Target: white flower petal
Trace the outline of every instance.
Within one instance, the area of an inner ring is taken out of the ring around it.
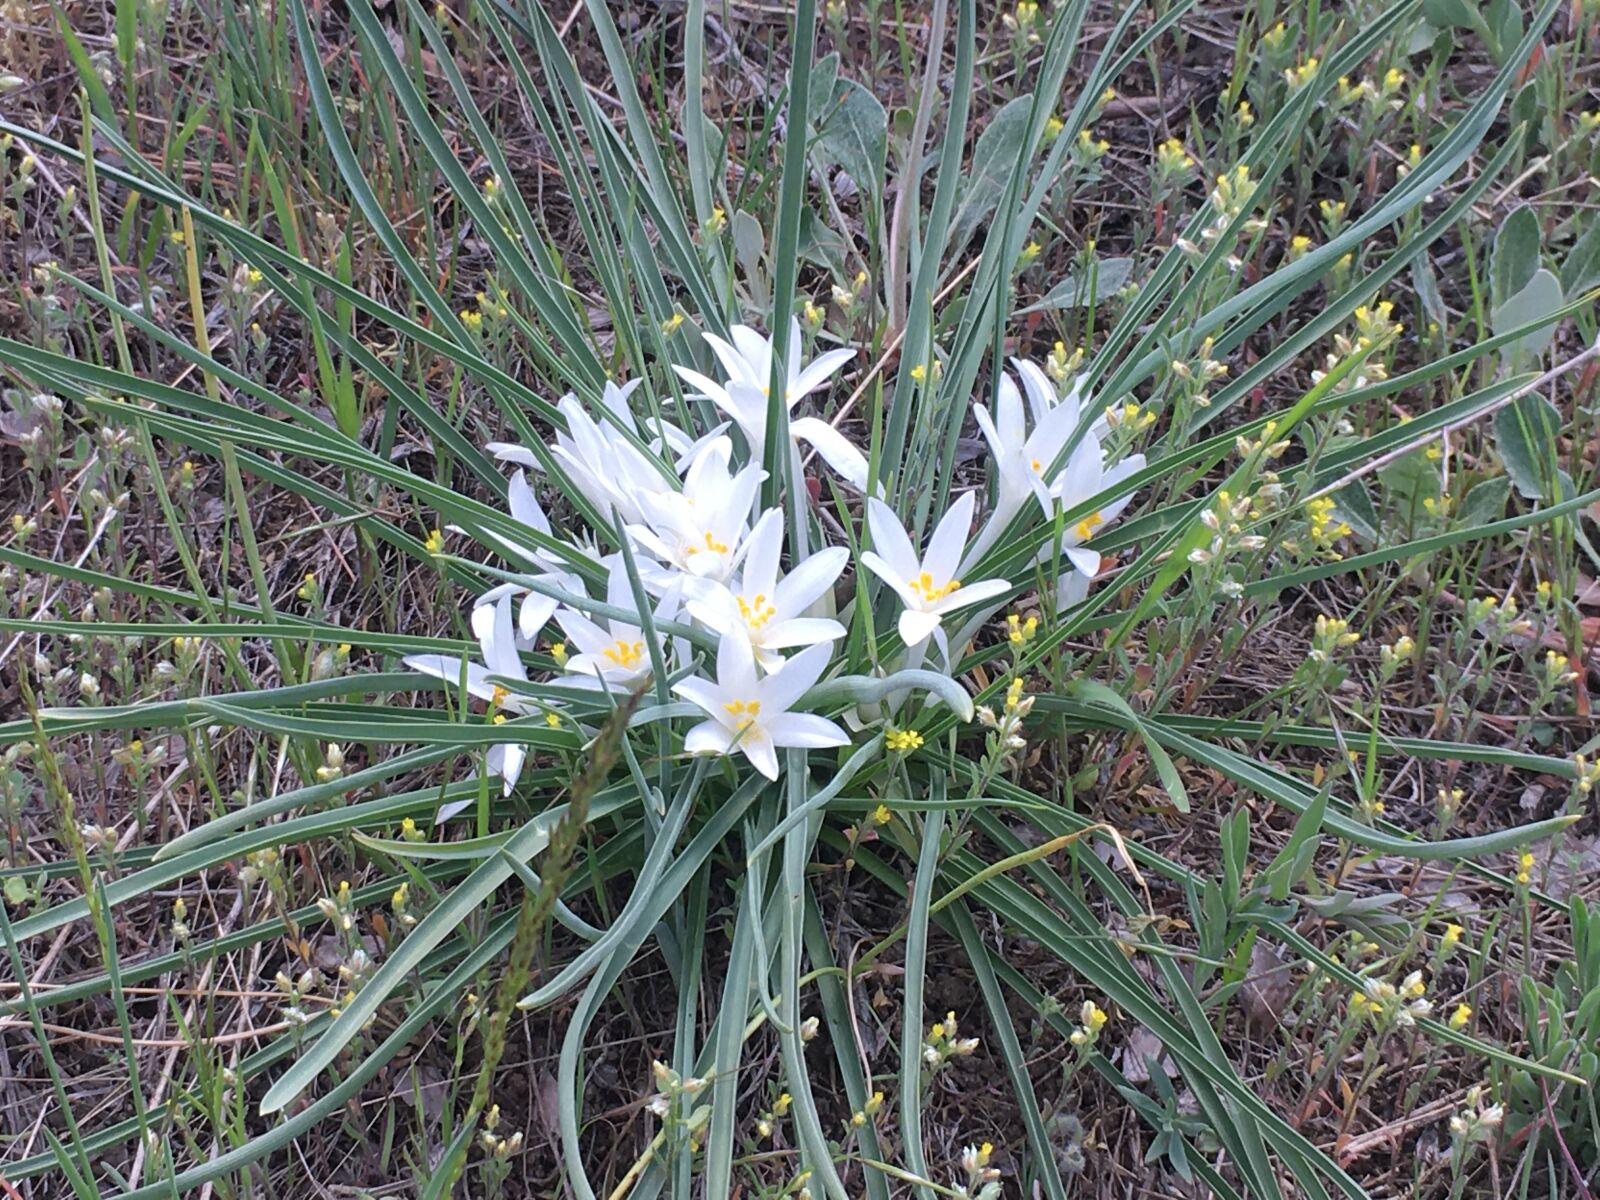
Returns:
[[[501,777],[503,784],[503,795],[510,796],[523,768],[526,757],[526,746],[516,743],[505,743],[492,747],[486,757],[486,767],[489,773]]]
[[[1092,581],[1100,570],[1101,556],[1098,552],[1082,547],[1065,547],[1064,554],[1078,574]]]
[[[893,575],[897,575],[903,580],[914,578],[921,568],[916,552],[904,528],[891,508],[881,500],[874,497],[867,500],[868,524],[874,549]]]
[[[559,606],[559,602],[548,596],[530,591],[523,598],[518,615],[518,630],[524,640],[531,641],[536,639],[538,633],[550,620]]]
[[[848,485],[858,491],[864,492],[867,487],[870,465],[864,454],[845,437],[825,421],[815,417],[806,417],[791,421],[790,432],[792,437],[808,442],[839,477]]]
[[[440,679],[451,685],[458,685],[462,677],[462,659],[458,657],[434,654],[406,656],[402,661],[406,667],[432,677]],[[496,688],[488,682],[489,672],[479,664],[468,661],[466,665],[467,690],[471,695],[484,700],[492,699]]]
[[[692,727],[686,732],[684,745],[685,751],[691,754],[715,754],[724,755],[729,752],[733,736],[730,730],[714,720],[708,720]]]
[[[822,642],[812,646],[789,659],[780,671],[762,681],[760,694],[764,715],[769,718],[779,712],[787,712],[814,685],[827,668],[832,657],[832,646]]]
[[[674,365],[673,370],[684,383],[726,411],[728,394],[725,388],[707,376],[689,368]]]
[[[719,639],[717,661],[717,689],[721,695],[721,702],[756,699],[760,694],[757,679],[753,651],[748,638],[742,629],[736,629]]]
[[[762,648],[770,650],[814,645],[843,638],[848,632],[842,624],[835,620],[822,618],[796,618],[774,622],[761,631],[760,644]]]
[[[936,585],[941,586],[956,577],[970,530],[975,503],[975,494],[969,491],[957,499],[936,526],[930,538],[922,562],[922,569],[932,576]]]
[[[849,551],[843,547],[829,547],[818,551],[796,565],[777,585],[772,595],[774,604],[781,616],[788,617],[803,613],[825,593],[838,579],[849,559]],[[751,574],[747,566],[746,579]]]
[[[821,748],[848,745],[850,740],[848,734],[833,721],[810,713],[785,713],[761,723],[776,747]]]
[[[789,379],[787,399],[791,405],[821,386],[846,363],[856,357],[855,349],[835,349],[820,355],[795,376]],[[798,343],[791,343],[792,348]]]
[[[921,600],[907,585],[909,576],[897,571],[879,555],[871,551],[866,551],[861,554],[861,565],[876,575],[892,588],[907,607],[914,608],[920,606]]]
[[[901,613],[898,623],[898,631],[903,643],[909,647],[924,641],[940,626],[940,616],[936,613],[908,608]]]
[[[935,603],[934,608],[939,614],[955,611],[1008,592],[1012,586],[1008,581],[1000,579],[991,579],[965,585]]]
[[[756,724],[747,727],[737,742],[737,747],[760,773],[770,780],[776,780],[778,776],[778,763],[775,746],[762,725]]]
[[[712,682],[700,677],[689,677],[680,680],[672,686],[672,692],[703,709],[715,719],[724,713],[725,694]]]
[[[511,462],[527,468],[539,469],[540,465],[531,450],[519,444],[499,442],[490,442],[484,448],[499,461]]]

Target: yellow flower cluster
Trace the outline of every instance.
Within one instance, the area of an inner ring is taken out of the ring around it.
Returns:
[[[979,1038],[960,1038],[956,1014],[952,1011],[946,1014],[944,1020],[932,1024],[922,1048],[923,1058],[926,1065],[936,1070],[953,1058],[970,1055],[978,1048]]]
[[[1138,403],[1130,401],[1120,407],[1112,406],[1105,407],[1104,414],[1108,426],[1112,428],[1125,427],[1138,430],[1146,429],[1155,422],[1157,418],[1154,412],[1144,408]]]
[[[1412,971],[1398,986],[1382,980],[1368,980],[1361,991],[1353,992],[1348,1003],[1352,1017],[1366,1016],[1379,1026],[1398,1025],[1403,1027],[1413,1025],[1418,1017],[1427,1016],[1432,1010],[1432,1004],[1425,999],[1426,987],[1421,971]]]
[[[1575,787],[1580,794],[1588,794],[1600,781],[1600,760],[1591,763],[1584,754],[1574,754],[1575,782]]]
[[[1578,680],[1578,673],[1570,669],[1569,657],[1552,650],[1546,652],[1543,666],[1547,682],[1553,688],[1560,688]]]
[[[1358,306],[1353,313],[1359,337],[1370,343],[1377,343],[1403,332],[1404,324],[1391,320],[1394,307],[1393,301],[1383,300],[1370,305]]]
[[[1304,86],[1312,80],[1316,75],[1320,65],[1319,59],[1313,56],[1292,67],[1286,68],[1283,72],[1284,77],[1290,88],[1296,90]]]
[[[1020,648],[1032,640],[1036,636],[1038,625],[1038,616],[1028,616],[1025,620],[1018,614],[1013,613],[1007,616],[1008,640],[1012,646]]]
[[[864,1126],[882,1110],[885,1102],[884,1094],[881,1090],[874,1092],[861,1109],[852,1114],[851,1125],[856,1128],[860,1128]]]
[[[1063,342],[1058,340],[1047,357],[1046,370],[1051,377],[1059,383],[1080,369],[1085,356],[1082,348],[1078,347],[1069,352]]]
[[[1091,1047],[1109,1019],[1107,1013],[1091,1000],[1085,1000],[1080,1008],[1079,1017],[1080,1023],[1069,1036],[1070,1043],[1081,1051]]]
[[[898,753],[907,753],[920,747],[924,744],[925,739],[918,731],[910,729],[888,729],[885,734],[885,743],[889,750]]]
[[[1159,171],[1166,176],[1175,177],[1186,173],[1195,166],[1195,161],[1185,148],[1181,140],[1175,137],[1160,144],[1157,148],[1157,166]]]
[[[1308,501],[1306,507],[1310,536],[1316,546],[1330,553],[1334,543],[1352,533],[1352,529],[1346,521],[1336,519],[1335,503],[1331,497],[1323,496]],[[1332,554],[1336,559],[1340,555]]]
[[[1519,856],[1518,867],[1515,877],[1516,883],[1520,886],[1527,886],[1531,883],[1532,875],[1536,862],[1534,855],[1529,851],[1524,851]]]

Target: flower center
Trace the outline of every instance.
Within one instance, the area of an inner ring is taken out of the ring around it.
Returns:
[[[761,705],[760,700],[735,700],[724,705],[725,710],[735,718],[735,731],[741,733],[753,726],[760,713]]]
[[[631,668],[638,664],[642,656],[643,650],[643,641],[626,642],[619,639],[613,647],[607,648],[603,653],[606,658],[615,665],[624,668]]]
[[[934,603],[948,596],[961,587],[961,581],[953,579],[941,586],[936,585],[930,573],[924,570],[919,576],[908,581],[909,588],[925,603]]]
[[[748,601],[742,595],[737,601],[741,616],[752,631],[760,631],[776,614],[776,609],[768,600],[765,594],[758,594]]]
[[[717,553],[728,553],[728,545],[717,540],[712,531],[705,531],[703,539],[703,544],[691,542],[686,547],[684,552],[686,556],[692,556],[703,551]]]
[[[1098,526],[1105,522],[1101,512],[1097,511],[1087,516],[1078,522],[1075,528],[1080,540],[1087,540]]]

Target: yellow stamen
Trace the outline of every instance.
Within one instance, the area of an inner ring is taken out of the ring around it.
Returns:
[[[961,581],[953,579],[941,586],[935,584],[930,572],[924,571],[915,578],[908,581],[908,588],[922,599],[924,603],[934,603],[950,595],[961,587]]]
[[[631,668],[638,664],[643,654],[643,641],[625,642],[619,639],[613,647],[608,648],[603,652],[604,656],[615,665],[626,668]]]
[[[748,601],[742,596],[736,600],[742,617],[752,631],[761,630],[776,614],[776,609],[768,600],[765,594],[758,594]]]
[[[729,549],[727,545],[715,539],[714,534],[707,530],[704,534],[704,546],[691,542],[685,549],[685,555],[690,556],[702,552],[702,550],[717,553],[727,553]]]
[[[735,725],[736,732],[743,732],[755,724],[760,712],[761,704],[759,700],[737,700],[724,704],[725,711],[737,718]]]

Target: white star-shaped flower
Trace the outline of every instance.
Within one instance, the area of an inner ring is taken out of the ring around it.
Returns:
[[[684,749],[689,753],[726,755],[737,749],[764,777],[776,781],[779,771],[777,748],[823,748],[847,745],[850,737],[835,722],[819,716],[789,710],[818,680],[831,659],[831,647],[820,644],[798,653],[779,672],[760,677],[749,641],[737,630],[719,639],[716,681],[692,677],[675,684],[672,691],[704,710],[710,718],[687,730]]]

